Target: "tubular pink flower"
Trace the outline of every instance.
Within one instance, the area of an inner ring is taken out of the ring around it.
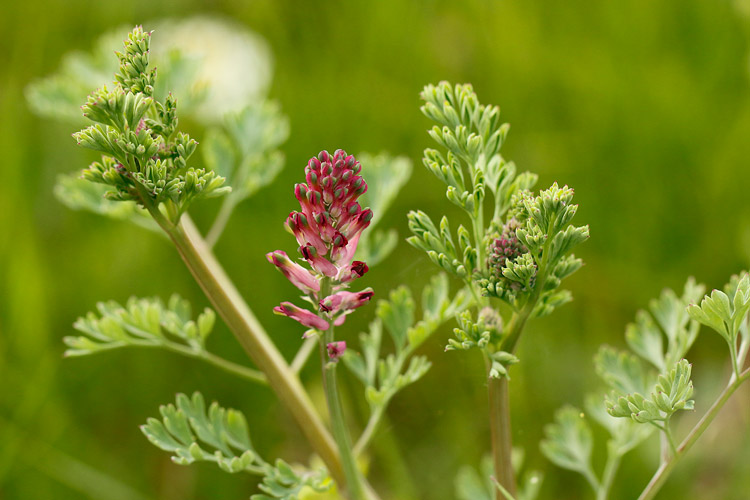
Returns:
[[[335,341],[327,344],[327,350],[329,357],[330,361],[336,362],[342,357],[346,349],[346,341]]]
[[[315,247],[315,248],[320,255],[326,255],[328,251],[327,245],[321,237],[320,232],[312,216],[308,217],[303,213],[293,212],[289,214],[286,222],[287,226],[295,237],[299,245],[304,246],[309,244]]]
[[[266,254],[267,260],[276,266],[292,284],[306,294],[315,293],[320,292],[320,284],[310,271],[290,260],[285,252],[278,250]]]
[[[361,261],[353,261],[350,267],[346,268],[342,268],[337,276],[337,280],[341,283],[347,283],[362,276],[369,271],[369,267],[365,263]]]
[[[315,270],[329,277],[334,277],[338,272],[337,267],[318,253],[315,247],[308,243],[306,246],[300,247],[300,252],[302,255],[310,264]]]
[[[369,288],[359,292],[355,292],[341,291],[322,299],[319,303],[320,310],[324,312],[333,313],[340,311],[346,311],[355,309],[368,303],[375,293]]]
[[[308,310],[300,308],[289,302],[283,302],[278,306],[274,307],[274,311],[275,313],[289,317],[297,321],[308,328],[314,328],[322,331],[329,329],[329,323]]]

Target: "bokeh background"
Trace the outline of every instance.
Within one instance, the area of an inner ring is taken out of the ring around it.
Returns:
[[[598,387],[591,360],[601,342],[622,346],[624,327],[664,286],[679,289],[690,274],[713,289],[750,263],[750,80],[750,3],[719,0],[588,2],[526,2],[505,0],[348,2],[216,1],[45,2],[28,0],[4,4],[0,18],[0,355],[0,499],[242,499],[253,491],[253,478],[226,475],[211,464],[180,468],[144,439],[137,427],[179,392],[197,391],[248,414],[255,442],[266,455],[303,459],[309,451],[292,421],[270,393],[204,365],[166,352],[126,350],[64,361],[61,337],[71,334],[71,323],[99,300],[180,293],[200,308],[207,303],[169,243],[136,226],[66,209],[51,195],[57,174],[83,168],[93,157],[74,145],[72,125],[34,116],[24,99],[24,88],[33,80],[57,71],[65,52],[91,49],[99,35],[113,28],[199,14],[217,16],[248,28],[265,38],[276,62],[269,92],[290,118],[291,137],[284,147],[287,165],[278,180],[238,208],[216,253],[285,354],[292,356],[299,343],[298,326],[270,310],[293,290],[264,260],[265,251],[293,246],[280,224],[294,205],[291,189],[307,159],[321,149],[401,153],[416,163],[413,176],[384,222],[406,237],[406,212],[414,208],[461,217],[444,199],[442,185],[420,166],[421,151],[432,144],[425,131],[431,124],[419,111],[418,93],[424,84],[444,80],[473,83],[482,101],[499,104],[511,128],[503,156],[540,175],[540,187],[556,181],[574,186],[580,207],[576,221],[591,224],[591,240],[579,249],[587,265],[567,282],[576,300],[545,319],[532,322],[520,345],[521,364],[513,369],[512,395],[515,441],[526,449],[528,466],[546,472],[542,498],[590,498],[582,478],[548,464],[537,448],[544,426],[562,403],[581,405],[584,392]],[[387,498],[454,499],[453,478],[461,465],[477,466],[489,443],[481,359],[441,350],[450,331],[447,326],[422,349],[435,364],[427,376],[395,398],[381,439],[401,454],[376,454],[372,474]],[[750,490],[750,392],[744,387],[676,471],[659,498],[749,499]],[[728,374],[726,348],[719,336],[705,331],[692,351],[698,412],[680,417],[679,436],[707,408]],[[422,254],[401,241],[397,251],[365,278],[379,295],[404,282],[417,292],[436,270]],[[611,498],[634,499],[657,466],[657,450],[644,445],[627,457]],[[224,325],[218,325],[210,349],[241,363],[245,357]],[[205,202],[191,212],[203,228],[218,208],[218,202]],[[318,370],[312,362],[303,376],[314,393]],[[351,328],[363,328],[375,310],[364,308]],[[601,471],[602,447],[595,452],[595,469]],[[201,124],[193,121],[186,127],[200,137]],[[359,387],[351,383],[352,401],[359,401]]]

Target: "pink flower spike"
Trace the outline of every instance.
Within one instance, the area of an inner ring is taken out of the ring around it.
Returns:
[[[332,312],[352,310],[362,306],[368,303],[375,293],[369,288],[359,292],[340,291],[330,296],[325,298],[319,302],[320,311],[332,313]]]
[[[320,291],[320,283],[309,271],[298,264],[291,261],[285,252],[278,250],[266,254],[267,260],[276,266],[292,284],[306,294]]]
[[[318,330],[327,330],[329,327],[329,323],[308,310],[302,309],[289,302],[282,302],[280,305],[273,308],[275,313],[289,317],[297,321],[308,328],[314,328]]]
[[[346,349],[346,341],[338,341],[336,342],[332,342],[327,344],[327,350],[329,357],[332,362],[337,362],[343,355]]]

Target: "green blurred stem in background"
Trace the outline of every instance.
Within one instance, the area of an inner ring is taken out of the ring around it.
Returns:
[[[331,475],[338,483],[343,484],[344,476],[339,455],[332,437],[323,424],[301,383],[274,345],[221,266],[206,245],[189,216],[185,214],[176,226],[157,207],[152,205],[146,207],[151,214],[172,240],[183,260],[209,300],[253,361],[267,377],[269,385],[292,414],[311,445],[325,463]]]
[[[695,443],[713,421],[724,405],[745,380],[750,379],[750,367],[735,377],[733,376],[729,384],[706,413],[677,448],[670,460],[663,462],[637,500],[650,500],[654,498],[678,462]]]

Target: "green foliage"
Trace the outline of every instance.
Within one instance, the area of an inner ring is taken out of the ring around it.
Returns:
[[[526,172],[516,177],[516,168],[512,162],[506,162],[499,153],[509,129],[509,124],[500,122],[500,109],[496,106],[481,105],[470,84],[452,86],[445,81],[436,85],[427,85],[420,95],[425,102],[421,109],[424,114],[438,124],[429,131],[430,136],[448,151],[444,154],[432,149],[426,149],[423,162],[427,168],[447,185],[446,197],[476,218],[485,197],[485,188],[489,187],[495,199],[494,220],[500,220],[509,207],[512,194],[520,189],[529,189],[535,184],[537,176]]]
[[[140,298],[131,297],[124,306],[114,301],[97,303],[98,314],[91,312],[85,317],[79,318],[74,324],[74,328],[85,335],[74,337],[65,337],[64,341],[69,348],[66,352],[66,356],[78,356],[96,353],[120,347],[134,346],[149,347],[161,347],[181,351],[186,351],[194,355],[199,355],[205,352],[205,340],[212,330],[215,320],[215,313],[207,308],[193,321],[189,302],[174,294],[166,305],[158,298]]]
[[[610,388],[621,393],[647,393],[653,385],[655,377],[652,373],[646,370],[637,356],[603,345],[595,357],[594,362],[597,373]]]
[[[446,347],[446,351],[455,350],[467,350],[476,347],[483,349],[487,347],[493,339],[493,333],[496,341],[498,340],[499,333],[495,328],[487,327],[481,319],[475,323],[471,311],[465,311],[456,316],[459,327],[453,329],[456,339],[449,339],[449,343]]]
[[[119,220],[127,220],[144,228],[161,233],[160,229],[145,209],[132,202],[125,201],[121,202],[110,200],[104,197],[108,189],[102,185],[89,182],[76,175],[59,175],[55,187],[54,192],[58,200],[71,209],[88,211]]]
[[[487,456],[481,461],[479,474],[473,467],[465,466],[459,470],[455,480],[456,496],[458,500],[495,500],[494,487],[490,478],[494,474],[493,465],[491,457]]]
[[[83,108],[83,114],[95,124],[73,135],[79,145],[104,153],[101,161],[93,163],[84,173],[84,179],[111,187],[106,196],[113,200],[133,201],[151,211],[164,202],[171,220],[174,224],[191,203],[199,198],[219,196],[229,191],[228,187],[222,187],[225,180],[212,171],[187,167],[187,162],[197,147],[197,142],[182,132],[177,133],[176,101],[170,94],[162,103],[152,98],[155,74],[148,66],[150,34],[137,27],[131,34],[125,44],[125,52],[118,54],[120,68],[116,76],[117,83],[111,90],[105,87],[92,93]]]
[[[273,467],[267,468],[262,482],[259,487],[265,494],[257,494],[250,496],[251,500],[300,500],[306,498],[308,493],[320,493],[328,491],[331,487],[331,481],[325,470],[297,470],[282,460],[278,458]]]
[[[407,240],[415,247],[426,252],[431,260],[444,269],[468,281],[476,270],[485,266],[480,257],[484,247],[483,204],[488,186],[495,197],[495,215],[492,219],[498,221],[509,207],[512,195],[519,189],[528,189],[536,182],[536,176],[528,173],[517,176],[515,166],[507,162],[498,154],[510,126],[499,121],[499,107],[480,105],[470,84],[451,86],[447,81],[436,85],[427,85],[420,95],[425,102],[421,109],[427,117],[438,123],[429,133],[436,142],[448,150],[445,154],[433,149],[425,149],[423,164],[447,185],[446,196],[448,200],[464,209],[472,220],[474,235],[461,225],[457,232],[459,247],[455,246],[447,218],[442,218],[439,231],[426,213],[419,211],[409,213],[409,226],[414,235]]]
[[[476,267],[478,257],[476,249],[472,246],[468,230],[462,226],[458,226],[458,236],[459,246],[456,247],[447,217],[442,217],[438,228],[426,213],[419,211],[411,211],[408,215],[408,225],[414,236],[407,238],[408,242],[415,247],[426,252],[429,258],[441,268],[461,278],[468,279],[472,270]]]
[[[408,158],[401,156],[391,156],[385,153],[374,155],[367,153],[360,153],[357,157],[363,167],[368,186],[367,191],[361,196],[359,201],[362,206],[371,208],[374,215],[367,231],[363,232],[358,244],[355,259],[366,262],[371,267],[383,261],[395,248],[398,241],[398,235],[395,229],[384,229],[376,228],[394,201],[398,193],[410,178],[412,171],[412,163]]]
[[[32,82],[26,89],[26,98],[34,112],[43,116],[82,124],[83,120],[80,109],[80,103],[85,99],[91,88],[110,80],[117,67],[116,61],[112,56],[113,49],[122,44],[121,31],[114,31],[99,38],[93,49],[89,52],[73,52],[66,55],[58,72],[52,76]]]
[[[151,418],[140,428],[151,443],[161,449],[172,453],[172,461],[180,465],[189,465],[196,462],[214,462],[223,470],[230,473],[247,472],[264,476],[259,487],[264,493],[251,496],[253,500],[279,499],[286,500],[298,500],[301,492],[308,489],[321,492],[330,488],[330,482],[324,470],[298,472],[280,458],[273,466],[266,462],[258,455],[251,442],[245,417],[241,412],[233,409],[226,409],[213,402],[207,409],[202,395],[196,391],[191,398],[183,394],[177,395],[175,404],[162,405],[160,409],[161,419]]]
[[[653,299],[650,303],[650,314],[644,310],[638,311],[635,322],[627,326],[625,336],[629,347],[638,355],[656,367],[659,371],[663,371],[685,356],[697,337],[699,326],[697,321],[691,320],[686,308],[697,300],[705,292],[705,287],[696,283],[693,278],[689,278],[686,282],[682,296],[678,297],[675,292],[670,289],[665,289],[658,299]],[[665,352],[663,344],[663,336],[667,337],[667,346]]]
[[[180,465],[188,465],[198,461],[213,461],[224,471],[233,473],[244,471],[258,473],[264,464],[255,451],[250,440],[246,420],[243,414],[237,410],[221,408],[215,401],[207,410],[203,396],[197,392],[190,398],[183,394],[177,394],[176,403],[160,406],[161,419],[149,418],[146,425],[140,428],[151,443],[163,450],[173,453],[172,461]]]
[[[443,273],[432,278],[431,283],[424,288],[422,296],[422,320],[415,321],[416,304],[408,287],[402,286],[389,293],[389,300],[379,300],[376,311],[377,319],[370,324],[369,332],[360,334],[361,355],[348,348],[343,358],[346,365],[364,384],[366,398],[372,409],[386,406],[392,397],[404,387],[419,380],[427,371],[431,364],[424,356],[413,356],[416,349],[446,321],[470,304],[466,291],[462,290],[456,294],[452,300],[448,297],[449,290],[448,279]],[[383,327],[391,338],[395,351],[381,358]]]
[[[623,456],[637,446],[651,435],[654,431],[654,427],[640,425],[636,422],[630,419],[617,418],[610,415],[603,404],[601,396],[593,394],[586,395],[584,406],[586,410],[586,416],[590,417],[607,430],[610,436],[607,445],[608,453],[612,456]]]
[[[712,291],[710,296],[706,295],[699,305],[691,304],[687,311],[692,319],[713,329],[726,340],[730,347],[736,349],[737,339],[740,329],[745,320],[750,307],[750,276],[746,273],[742,273],[742,277],[733,279],[726,287],[726,293],[719,290]]]
[[[644,397],[641,393],[634,393],[607,400],[608,413],[615,417],[629,417],[640,423],[666,422],[677,410],[694,410],[694,401],[690,399],[693,393],[693,385],[690,379],[692,366],[684,359],[676,363],[671,370],[659,376],[657,383],[649,398]]]
[[[224,127],[209,129],[202,148],[204,162],[208,168],[227,179],[227,183],[232,186],[232,192],[229,196],[235,204],[255,194],[258,190],[271,183],[282,170],[284,163],[284,154],[278,149],[289,137],[289,121],[281,112],[280,107],[276,102],[261,102],[244,108],[240,112],[226,116]]]
[[[689,318],[686,307],[703,293],[705,287],[688,278],[681,297],[671,290],[664,290],[658,298],[651,301],[648,310],[638,310],[635,322],[626,326],[626,339],[633,352],[619,351],[609,346],[602,346],[594,359],[595,371],[608,387],[609,393],[605,398],[590,394],[585,399],[586,414],[607,430],[610,436],[607,443],[608,461],[618,464],[620,458],[648,438],[657,426],[670,437],[669,420],[676,411],[693,409],[694,403],[691,399],[693,386],[690,380],[691,366],[683,357],[695,341],[698,331],[698,324]],[[550,448],[545,452],[550,460],[562,467],[575,470],[585,475],[595,490],[607,490],[609,485],[597,482],[593,472],[586,472],[579,466],[576,470],[563,457],[580,456],[580,443],[557,438],[554,457]],[[573,411],[566,410],[568,420],[573,421]]]
[[[459,469],[455,479],[456,499],[461,500],[495,500],[495,494],[496,488],[501,488],[495,480],[492,459],[489,455],[482,458],[478,472],[474,467],[464,466]],[[523,474],[523,478],[518,487],[518,491],[515,497],[505,495],[512,500],[536,500],[542,484],[543,475],[537,471],[532,470]],[[512,458],[514,470],[518,476],[523,466],[523,450],[514,447]]]
[[[581,411],[571,406],[566,406],[557,411],[555,415],[555,423],[545,426],[545,439],[541,443],[541,450],[548,459],[560,467],[581,473],[596,489],[598,482],[591,466],[591,457],[593,445],[593,439],[591,430],[585,420]]]

